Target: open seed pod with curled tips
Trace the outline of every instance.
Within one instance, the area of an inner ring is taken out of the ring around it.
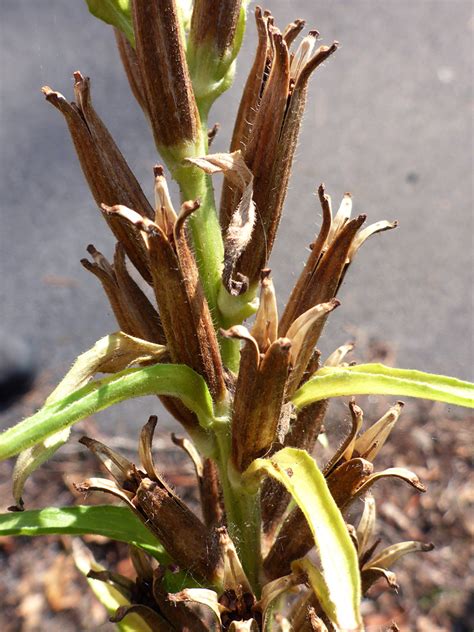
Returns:
[[[317,191],[323,218],[305,265],[279,315],[275,288],[268,264],[281,218],[312,73],[335,53],[339,45],[317,46],[317,30],[301,36],[305,23],[298,19],[279,31],[270,12],[255,7],[258,42],[255,57],[240,103],[229,152],[208,153],[217,126],[207,129],[211,104],[231,84],[248,14],[246,0],[130,0],[103,2],[86,0],[92,12],[114,27],[119,53],[132,90],[147,119],[164,165],[154,165],[154,203],[149,201],[92,103],[89,79],[76,71],[73,104],[47,86],[43,91],[48,101],[63,114],[95,204],[116,238],[115,252],[110,262],[93,244],[86,247],[91,258],[81,262],[101,283],[121,331],[104,337],[78,360],[40,410],[2,435],[0,459],[20,454],[12,479],[19,527],[35,519],[37,532],[96,533],[133,544],[134,580],[97,566],[81,549],[74,557],[119,628],[136,632],[158,630],[282,632],[320,630],[356,632],[364,629],[360,600],[376,579],[383,576],[393,588],[395,580],[389,568],[403,553],[430,549],[430,545],[406,542],[374,552],[374,502],[368,498],[358,529],[348,523],[348,508],[382,478],[404,480],[421,493],[426,490],[415,474],[398,466],[375,472],[374,464],[404,406],[400,401],[362,433],[363,412],[352,397],[349,404],[350,422],[346,437],[325,464],[312,457],[332,397],[366,395],[417,396],[460,405],[472,405],[473,386],[457,379],[380,365],[347,363],[353,344],[343,344],[323,361],[317,347],[328,317],[341,304],[336,295],[358,250],[371,235],[396,227],[396,222],[380,221],[363,228],[366,215],[352,216],[352,196],[346,192],[336,213],[323,184]],[[157,395],[189,436],[172,438],[193,461],[199,500],[191,507],[181,500],[155,465],[152,454],[156,416],[143,427],[139,443],[140,467],[92,437],[80,439],[100,460],[114,480],[93,477],[77,486],[83,492],[101,491],[116,496],[123,506],[77,507],[61,510],[50,519],[24,512],[23,489],[28,476],[66,442],[73,424],[120,401],[147,395]],[[180,200],[174,203],[168,188],[166,172],[179,184]],[[213,177],[224,177],[219,212],[215,203]]]

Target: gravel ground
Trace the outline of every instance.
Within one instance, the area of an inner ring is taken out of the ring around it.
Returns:
[[[421,495],[399,482],[383,481],[374,489],[378,510],[378,535],[382,540],[382,546],[411,539],[434,543],[435,549],[431,553],[407,555],[394,566],[400,588],[400,593],[387,592],[383,583],[375,584],[362,606],[367,632],[382,632],[394,621],[402,632],[471,632],[473,628],[474,568],[469,556],[473,533],[472,506],[473,498],[472,473],[472,415],[457,416],[455,410],[436,404],[423,404],[410,412],[405,409],[390,439],[376,460],[376,471],[395,466],[407,467],[416,472],[428,490]],[[42,538],[0,538],[0,564],[4,570],[0,577],[0,629],[5,632],[41,632],[45,629],[61,632],[92,630],[112,631],[104,611],[89,594],[84,579],[74,567],[70,555],[70,539],[49,536]],[[136,441],[123,437],[107,438],[89,421],[76,430],[68,448],[34,474],[26,489],[25,502],[30,509],[51,505],[84,504],[84,499],[72,485],[99,473],[97,461],[75,441],[84,431],[136,460]],[[168,436],[160,435],[156,445],[156,463],[169,482],[190,506],[196,506],[196,487],[191,465],[173,445]],[[128,575],[132,573],[125,546],[92,536],[85,539],[98,559],[108,568]],[[329,442],[333,449],[338,443],[347,411],[337,404],[329,410],[326,425]],[[3,462],[0,472],[6,482],[0,486],[1,509],[11,502],[8,478],[10,466]],[[368,421],[373,421],[384,412],[386,404],[365,402],[361,400]],[[319,446],[316,455],[321,466],[330,453]],[[106,501],[99,495],[90,494],[86,503]],[[348,518],[355,518],[362,506],[357,502]]]

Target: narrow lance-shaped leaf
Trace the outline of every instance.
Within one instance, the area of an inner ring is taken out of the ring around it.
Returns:
[[[323,367],[295,393],[292,399],[295,406],[300,409],[316,401],[332,397],[356,395],[382,394],[408,396],[440,401],[461,406],[474,407],[474,385],[466,381],[440,375],[425,373],[421,371],[391,368],[377,363],[346,367]]]
[[[112,505],[78,506],[58,508],[52,507],[18,513],[0,514],[0,536],[31,536],[57,535],[80,536],[90,534],[102,536],[138,547],[154,558],[160,563],[165,565],[170,563],[171,559],[155,536],[128,507]],[[165,589],[172,592],[182,589],[183,585],[192,586],[198,585],[183,571],[166,573],[164,580]]]
[[[122,332],[117,332],[101,339],[90,349],[79,356],[70,370],[46,401],[47,406],[61,400],[86,384],[97,372],[108,373],[114,373],[141,362],[157,362],[166,351],[166,347],[148,342],[128,335]],[[53,456],[56,451],[68,440],[71,428],[67,427],[24,451],[18,457],[13,474],[13,494],[17,509],[23,509],[22,493],[27,478],[41,465]]]
[[[92,554],[78,539],[73,542],[73,556],[76,566],[87,578],[88,583],[97,598],[106,609],[109,615],[113,615],[118,608],[130,606],[130,601],[115,587],[103,581],[89,577],[91,571],[97,573],[106,570],[103,566],[97,563]],[[118,623],[117,628],[120,632],[152,632],[152,628],[137,614],[133,614],[127,618],[127,622],[122,622]]]
[[[103,506],[78,506],[59,508],[54,507],[17,513],[9,513],[0,515],[0,532],[2,536],[80,535],[92,534],[98,535],[137,546],[144,550],[162,563],[168,563],[170,559],[154,535],[142,523],[129,508],[111,505]]]
[[[306,572],[308,581],[322,608],[332,622],[339,622],[341,618],[336,609],[332,601],[322,572],[307,558],[295,561],[291,566],[294,571]],[[342,621],[337,628],[340,632],[354,632],[363,628],[346,627]]]
[[[212,400],[204,379],[186,365],[158,365],[137,369],[128,369],[106,378],[94,382],[85,386],[57,402],[45,406],[37,413],[5,431],[0,437],[0,460],[11,457],[92,414],[124,400],[147,395],[166,395],[179,398],[189,409],[196,413],[202,427],[208,428],[213,418],[213,409]]]
[[[251,488],[265,474],[272,476],[286,487],[305,516],[319,552],[323,574],[329,597],[333,605],[334,623],[345,629],[358,630],[362,622],[359,608],[361,592],[357,556],[342,516],[333,499],[323,476],[312,457],[302,450],[291,448],[285,448],[268,459],[256,459],[243,474],[243,479]]]

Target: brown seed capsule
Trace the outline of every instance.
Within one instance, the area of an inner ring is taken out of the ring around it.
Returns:
[[[289,340],[283,338],[275,341],[269,348],[258,365],[254,364],[248,356],[254,352],[250,347],[251,343],[247,343],[242,351],[242,362],[236,387],[232,420],[232,453],[234,465],[242,473],[255,458],[265,455],[277,438],[278,423],[284,399],[285,389],[289,366],[291,344]]]
[[[301,26],[297,24],[286,32],[286,38],[266,20],[257,13],[257,24],[259,28],[259,44],[256,61],[257,76],[260,76],[263,63],[270,68],[267,79],[264,71],[261,80],[258,103],[254,103],[257,94],[255,78],[249,79],[243,98],[241,110],[245,114],[250,106],[258,108],[250,128],[241,121],[235,131],[233,143],[241,142],[246,133],[248,138],[243,149],[245,160],[255,176],[254,193],[258,219],[251,241],[240,258],[237,271],[249,279],[250,286],[255,284],[261,269],[265,266],[272,249],[286,194],[298,135],[305,106],[308,80],[313,70],[317,67],[337,49],[337,42],[330,47],[321,47],[311,56],[312,47],[317,34],[314,30],[304,40],[290,61],[288,44]],[[221,208],[221,216],[224,227],[228,221],[236,202],[235,195],[226,184],[223,193]],[[264,37],[268,37],[269,47]]]
[[[81,259],[81,264],[98,278],[101,282],[120,328],[124,332],[136,337],[156,343],[165,344],[165,338],[159,315],[146,296],[129,274],[126,268],[124,246],[117,242],[113,266],[108,262],[106,258],[90,244],[87,249],[94,261],[93,263],[86,259]]]
[[[214,0],[195,0],[193,6],[193,11],[191,20],[190,37],[194,46],[205,45],[211,46],[214,50],[214,54],[218,59],[224,57],[232,46],[242,3],[242,0],[221,0],[217,6]]]
[[[163,156],[169,156],[180,161],[183,157],[183,148],[187,145],[193,147],[198,140],[200,132],[200,120],[187,65],[184,44],[175,0],[160,0],[153,2],[146,0],[133,0],[132,7],[137,59],[150,121],[156,144]]]
[[[215,528],[208,529],[171,489],[156,470],[151,453],[152,438],[156,423],[156,417],[151,417],[143,429],[141,434],[139,450],[146,473],[140,470],[132,463],[100,442],[86,437],[81,438],[80,442],[88,447],[102,462],[116,482],[105,479],[91,479],[78,487],[81,491],[99,490],[114,494],[124,501],[156,536],[169,554],[178,565],[187,570],[197,579],[203,579],[211,583],[218,581],[222,574],[222,556],[218,532]]]
[[[146,116],[148,117],[148,109],[141,75],[136,52],[123,32],[115,28],[114,30],[117,46],[124,69],[131,89],[133,94]]]
[[[139,184],[107,129],[93,108],[91,101],[89,80],[78,72],[74,72],[76,103],[71,104],[59,93],[46,86],[42,89],[48,101],[64,115],[84,174],[92,194],[98,206],[102,204],[124,204],[134,209],[144,217],[153,217],[153,211]],[[150,281],[149,262],[145,245],[139,231],[120,217],[104,217],[118,241],[122,243],[128,256],[145,280]]]
[[[160,541],[171,556],[179,565],[188,570],[194,575],[211,581],[216,579],[216,574],[219,563],[219,552],[217,546],[217,534],[208,531],[204,524],[173,494],[158,483],[145,478],[137,489],[135,498],[133,502],[137,510],[148,526],[157,536]]]

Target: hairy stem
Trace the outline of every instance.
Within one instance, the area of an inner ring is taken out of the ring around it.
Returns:
[[[229,474],[231,466],[231,452],[230,433],[227,425],[216,430],[217,448],[217,455],[216,460],[219,470],[224,499],[229,534],[235,546],[244,571],[256,595],[260,597],[261,545],[261,528],[260,505],[258,494],[253,494],[246,491],[237,479],[231,480]]]
[[[224,255],[224,248],[220,225],[216,208],[213,185],[210,177],[197,167],[190,164],[183,163],[172,170],[172,175],[179,185],[182,201],[199,199],[201,206],[189,219],[192,240],[198,266],[201,281],[211,312],[216,329],[227,325],[218,305],[218,298],[223,289],[222,282],[222,274]],[[232,340],[221,339],[220,342],[223,364],[236,373],[238,369],[239,359],[239,344]],[[207,127],[207,121],[204,120],[201,130],[201,137],[196,154],[201,155],[208,154]]]

